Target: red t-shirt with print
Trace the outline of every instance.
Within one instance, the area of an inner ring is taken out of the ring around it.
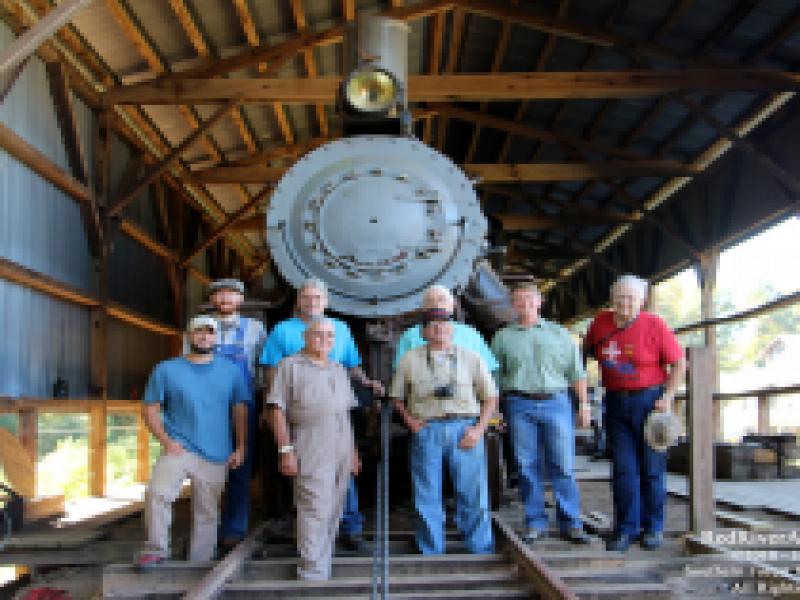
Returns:
[[[683,351],[674,334],[658,316],[642,311],[630,326],[619,330],[613,319],[613,311],[602,311],[596,317],[590,326],[585,340],[586,346],[598,361],[601,369],[603,385],[610,390],[633,390],[663,384],[668,376],[664,366],[674,363],[683,356]]]

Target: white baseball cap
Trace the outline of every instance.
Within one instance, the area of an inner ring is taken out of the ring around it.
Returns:
[[[218,323],[216,319],[207,315],[197,315],[190,320],[187,327],[187,331],[191,332],[197,329],[204,328],[211,328],[215,334],[218,330]]]

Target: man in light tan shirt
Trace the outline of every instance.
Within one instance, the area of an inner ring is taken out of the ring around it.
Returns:
[[[425,312],[423,318],[423,334],[427,343],[406,352],[399,363],[390,391],[395,407],[411,433],[409,449],[412,484],[417,521],[416,541],[421,554],[442,554],[445,549],[444,525],[445,519],[442,495],[442,464],[448,465],[455,490],[456,506],[455,523],[464,536],[467,548],[474,553],[489,553],[494,550],[488,505],[488,486],[483,435],[497,405],[497,390],[483,360],[476,353],[452,343],[453,325],[448,310],[432,309]]]

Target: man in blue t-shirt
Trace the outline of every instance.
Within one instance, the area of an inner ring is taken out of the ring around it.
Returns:
[[[169,539],[173,503],[180,493],[183,480],[189,478],[192,483],[192,527],[189,561],[206,561],[212,558],[217,538],[221,496],[228,468],[235,469],[243,463],[247,439],[247,403],[249,399],[249,389],[240,366],[214,354],[218,325],[216,320],[208,316],[197,316],[190,321],[187,331],[189,350],[184,356],[164,361],[156,365],[148,381],[143,400],[144,404],[143,415],[146,426],[162,445],[162,453],[155,465],[145,496],[145,519],[148,539],[135,565],[143,570],[155,567],[169,556]],[[231,440],[231,414],[235,431],[235,449]]]
[[[270,388],[274,377],[275,369],[282,359],[300,352],[305,346],[304,333],[308,323],[324,314],[328,302],[326,286],[321,280],[309,279],[298,289],[297,304],[297,316],[280,322],[275,326],[265,342],[259,362],[268,369],[267,374],[268,384]],[[344,366],[352,379],[369,388],[378,396],[383,396],[384,389],[380,381],[369,379],[360,366],[361,360],[352,335],[347,325],[343,322],[336,319],[328,319],[333,323],[335,332],[335,341],[329,355],[330,359]],[[348,489],[340,529],[343,544],[350,549],[359,549],[362,540],[363,516],[359,513],[357,490],[352,478]],[[267,405],[263,419],[270,423],[270,409]]]

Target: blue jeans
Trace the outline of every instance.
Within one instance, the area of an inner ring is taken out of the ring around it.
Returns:
[[[257,416],[253,405],[248,404],[248,434],[244,460],[238,468],[229,470],[227,478],[226,493],[221,518],[220,530],[223,537],[236,538],[243,538],[248,532],[250,505],[252,468],[257,432]],[[235,433],[233,439],[235,444]]]
[[[351,476],[345,499],[344,509],[339,526],[339,533],[342,535],[358,535],[362,534],[363,528],[363,516],[359,511],[358,494],[355,477]]]
[[[493,541],[489,511],[487,470],[483,438],[469,450],[459,449],[458,444],[466,429],[475,423],[474,418],[457,420],[428,422],[418,433],[410,435],[409,457],[414,501],[417,518],[416,542],[421,554],[441,554],[445,552],[445,516],[442,493],[442,466],[446,461],[452,479],[456,503],[455,524],[464,537],[467,549],[473,553],[493,553]]]
[[[615,519],[615,533],[637,537],[642,529],[646,533],[655,533],[663,531],[664,520],[666,453],[652,450],[644,440],[643,424],[663,390],[659,385],[623,396],[613,391],[606,392],[606,424],[608,435],[608,446],[613,463],[613,488]]]
[[[574,474],[574,429],[571,404],[568,394],[564,392],[555,395],[549,400],[533,400],[508,393],[507,402],[512,440],[519,471],[521,496],[525,507],[525,527],[546,531],[548,527],[548,519],[544,502],[544,488],[541,473],[546,474],[550,479],[556,504],[556,513],[560,531],[566,532],[570,529],[581,527],[579,494]]]

